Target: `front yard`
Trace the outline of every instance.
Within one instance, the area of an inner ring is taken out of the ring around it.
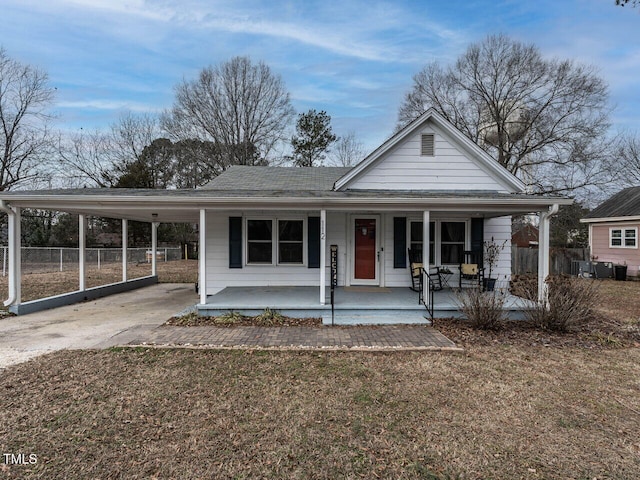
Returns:
[[[0,472],[8,478],[367,478],[640,479],[640,349],[636,341],[640,320],[640,282],[602,282],[603,317],[596,331],[549,335],[516,325],[498,333],[477,332],[458,322],[443,320],[435,325],[466,349],[463,354],[412,352],[380,353],[121,349],[56,353],[0,371],[0,454],[25,454],[26,464],[12,464],[0,456]]]

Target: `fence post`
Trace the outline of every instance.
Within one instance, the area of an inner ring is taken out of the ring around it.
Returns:
[[[101,251],[98,247],[97,252],[97,267],[99,271],[101,267]]]
[[[63,252],[62,248],[60,248],[59,253],[59,271],[62,272],[63,270]]]
[[[163,261],[167,262],[167,248],[165,248],[164,251],[164,258],[165,260]]]

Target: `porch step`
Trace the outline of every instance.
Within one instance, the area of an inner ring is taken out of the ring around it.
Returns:
[[[431,322],[425,309],[419,310],[365,310],[357,309],[351,310],[347,309],[335,310],[334,325],[382,325],[405,324],[419,324],[430,325]],[[332,316],[330,311],[323,311],[322,314],[323,325],[332,325]]]

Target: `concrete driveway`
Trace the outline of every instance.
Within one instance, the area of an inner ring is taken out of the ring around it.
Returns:
[[[0,319],[0,369],[52,351],[64,349],[104,348],[114,345],[109,339],[118,334],[119,342],[127,336],[129,331],[133,335],[141,330],[151,329],[165,322],[168,318],[190,306],[197,303],[198,299],[191,284],[159,284],[87,302],[20,316]]]

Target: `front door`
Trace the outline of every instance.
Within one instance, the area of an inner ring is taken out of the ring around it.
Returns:
[[[367,217],[361,217],[357,216],[353,218],[354,233],[353,240],[353,284],[367,284],[378,285],[378,230],[379,218],[371,216]]]

